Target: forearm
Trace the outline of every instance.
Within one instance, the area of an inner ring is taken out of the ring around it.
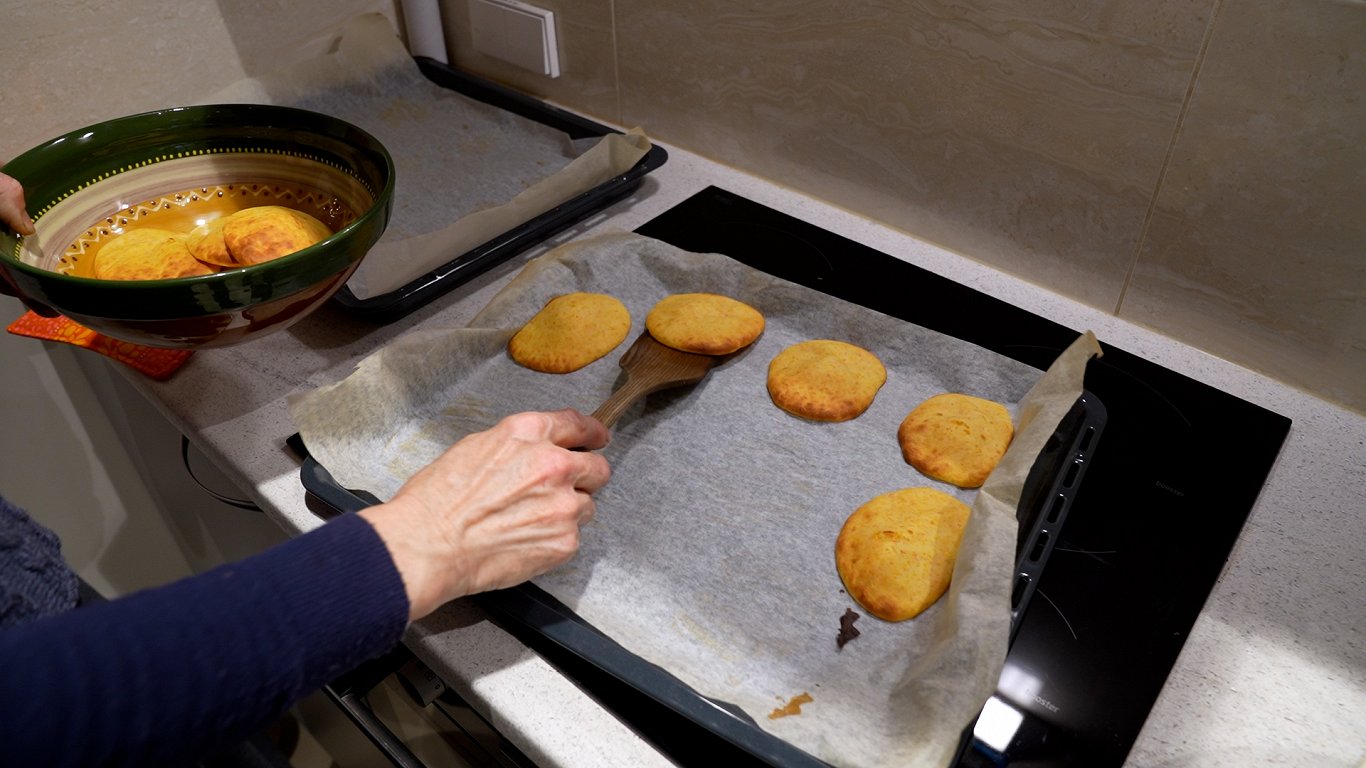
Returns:
[[[383,543],[364,520],[349,516],[252,558],[164,587],[33,623],[0,636],[0,765],[118,764],[137,765],[164,764],[249,735],[279,716],[295,701],[360,662],[384,652],[400,639],[409,612],[403,585]]]

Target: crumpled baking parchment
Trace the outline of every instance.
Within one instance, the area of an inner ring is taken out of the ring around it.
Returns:
[[[964,729],[995,688],[1007,648],[1019,493],[1033,460],[1081,391],[1085,364],[1100,349],[1088,331],[1045,374],[985,349],[770,276],[718,254],[695,254],[636,234],[614,233],[567,244],[531,262],[464,328],[415,331],[365,359],[347,379],[291,398],[291,412],[310,451],[343,485],[389,498],[405,479],[455,441],[516,411],[573,407],[589,414],[608,396],[621,375],[617,362],[656,301],[672,293],[707,291],[733,296],[759,309],[768,321],[761,339],[690,388],[657,393],[623,415],[604,454],[613,466],[613,481],[597,494],[597,516],[584,530],[578,557],[534,581],[629,650],[662,667],[706,696],[738,705],[762,728],[835,765],[946,766]],[[935,487],[960,497],[974,508],[947,595],[914,620],[889,624],[867,615],[856,624],[862,635],[837,651],[835,640],[845,608],[864,613],[845,593],[834,565],[833,544],[846,516],[875,495],[911,485]],[[921,400],[950,390],[1004,402],[1018,422],[1011,449],[981,491],[964,491],[927,479],[903,461],[896,438],[898,424]],[[767,364],[783,347],[812,338],[833,338],[864,346],[884,361],[889,378],[869,410],[853,421],[833,424],[804,421],[776,409],[766,393]],[[570,375],[547,375],[517,366],[505,353],[506,340],[553,296],[574,291],[606,292],[624,301],[633,318],[632,334],[615,352]],[[769,720],[768,713],[804,691],[813,698],[796,716]]]
[[[275,104],[320,112],[350,122],[375,136],[389,152],[395,163],[396,192],[393,215],[383,236],[346,283],[357,298],[366,299],[388,293],[527,221],[631,169],[651,148],[650,140],[639,129],[578,143],[561,131],[441,87],[424,77],[385,16],[365,13],[345,23],[329,52],[258,77],[243,79],[200,101],[204,104],[231,103]]]

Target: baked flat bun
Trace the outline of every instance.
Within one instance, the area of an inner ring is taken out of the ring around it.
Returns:
[[[103,244],[95,256],[94,274],[96,278],[108,280],[152,280],[211,274],[214,270],[195,260],[187,248],[183,234],[170,231],[150,228],[128,230]]]
[[[911,411],[899,427],[898,439],[905,461],[927,476],[965,489],[980,487],[1005,453],[1013,437],[1013,426],[1008,410],[1002,405],[993,401],[962,394],[949,393],[931,397]]]
[[[296,252],[323,240],[332,234],[331,230],[318,219],[306,213],[281,206],[259,206],[241,210],[227,217],[222,229],[223,240],[233,260],[244,267],[259,264]]]
[[[554,297],[508,341],[508,351],[514,361],[533,370],[549,373],[569,373],[584,367],[609,353],[625,339],[631,326],[630,313],[621,301],[609,295],[594,293],[578,292]]]
[[[710,355],[725,355],[736,351],[750,344],[757,339],[764,329],[765,319],[759,311],[744,303],[726,296],[708,293],[672,294],[656,304],[647,315],[646,328],[655,339],[665,345],[686,352]]]
[[[186,237],[186,244],[194,258],[209,265],[230,268],[241,266],[232,256],[228,249],[223,236],[223,228],[229,217],[221,217],[212,220],[191,230]]]
[[[917,616],[941,597],[949,586],[970,510],[965,503],[939,490],[920,487],[898,490],[877,496],[853,512],[845,522],[837,538],[835,552],[837,570],[849,594],[872,615],[890,622],[903,621]]]
[[[837,422],[853,419],[868,409],[887,377],[885,366],[874,354],[863,348],[842,341],[821,339],[802,342],[788,347],[775,356],[768,369],[767,387],[772,400],[779,408],[796,416],[816,421]]]

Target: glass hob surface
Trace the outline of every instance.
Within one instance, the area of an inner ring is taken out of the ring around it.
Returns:
[[[1290,420],[1111,346],[1101,339],[1105,355],[1090,364],[1085,387],[1102,401],[1109,416],[1104,433],[1013,638],[997,690],[976,723],[967,723],[960,766],[1121,766],[1227,558],[1289,430]],[[709,187],[643,226],[637,232],[692,251],[722,253],[758,269],[970,342],[1043,369],[1083,330],[1069,328],[722,189]],[[689,747],[662,748],[682,764],[721,756],[727,745],[686,737]],[[666,714],[664,723],[638,723],[644,730],[670,730]]]

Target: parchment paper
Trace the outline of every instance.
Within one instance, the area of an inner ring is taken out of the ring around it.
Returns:
[[[388,149],[396,165],[396,196],[392,219],[383,237],[348,281],[348,286],[359,299],[371,298],[392,291],[510,229],[630,169],[652,146],[640,129],[587,142],[572,142],[565,133],[441,87],[424,77],[384,16],[368,13],[349,20],[331,52],[260,77],[243,79],[205,99],[201,103],[264,103],[307,109],[341,118],[373,134]]]
[[[368,358],[345,380],[293,398],[290,409],[310,451],[343,484],[389,498],[407,477],[461,437],[518,410],[572,407],[591,413],[619,380],[618,359],[656,301],[673,292],[709,291],[730,295],[759,308],[768,321],[761,339],[692,388],[655,394],[623,416],[604,454],[613,466],[613,481],[597,495],[597,516],[583,531],[581,553],[567,565],[534,581],[632,652],[665,668],[703,694],[739,705],[761,727],[836,765],[946,765],[962,732],[995,688],[1007,646],[1019,490],[1035,455],[1079,394],[1086,360],[1100,350],[1088,332],[1046,374],[981,348],[773,277],[720,255],[690,253],[635,234],[617,233],[567,244],[530,263],[466,328],[414,332]],[[856,625],[863,634],[837,651],[838,620],[847,607],[864,613],[844,592],[833,562],[833,543],[846,516],[875,495],[910,486],[932,486],[961,497],[974,508],[948,594],[915,620],[892,624],[865,615]],[[944,391],[963,392],[1004,402],[1021,423],[1013,446],[982,492],[962,491],[926,478],[904,463],[896,439],[898,424],[917,403]],[[784,347],[813,337],[841,339],[870,349],[888,366],[889,378],[870,409],[854,421],[830,425],[797,419],[772,406],[765,387],[768,362]],[[551,297],[574,290],[605,292],[619,297],[633,314],[633,334],[617,350],[578,372],[556,376],[525,370],[506,357],[505,341]],[[770,721],[769,712],[804,691],[814,698],[797,715]]]

